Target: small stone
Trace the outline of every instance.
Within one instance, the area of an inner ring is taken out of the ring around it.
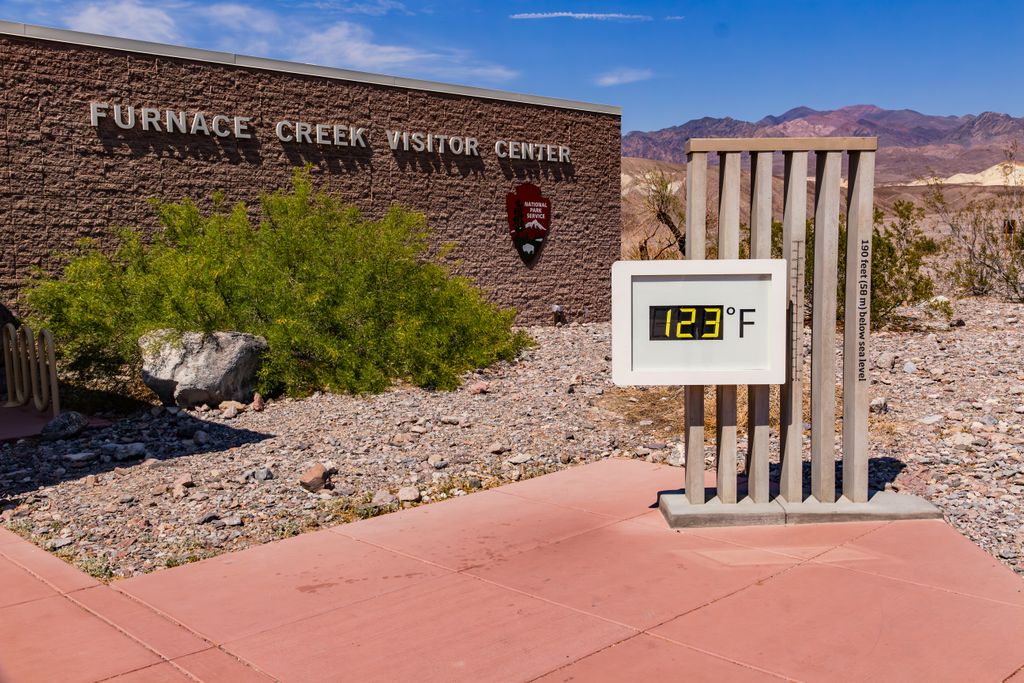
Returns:
[[[533,455],[522,453],[524,454],[518,454],[508,459],[506,462],[511,465],[519,465],[528,462],[533,459]]]
[[[209,436],[207,432],[203,430],[196,430],[192,436],[192,440],[194,441],[196,445],[201,446],[206,445],[210,440]]]
[[[376,491],[371,502],[374,507],[383,508],[390,507],[396,504],[398,500],[395,496],[385,489]]]
[[[932,425],[941,424],[944,420],[944,416],[937,414],[932,414],[919,419],[918,422],[925,425]]]
[[[875,362],[876,366],[880,369],[887,370],[891,370],[895,367],[896,357],[892,352],[884,352],[879,354]]]
[[[460,422],[460,418],[456,416],[452,415],[448,415],[440,418],[440,423],[448,425],[458,425]]]
[[[440,454],[434,453],[429,456],[427,461],[429,465],[438,470],[443,469],[448,466],[448,463],[444,456]]]
[[[390,444],[395,445],[404,445],[409,443],[413,440],[409,433],[401,432],[392,436],[390,440]]]
[[[999,550],[999,556],[1003,559],[1012,559],[1018,556],[1018,552],[1014,548],[1010,547],[1006,547]]]
[[[913,362],[909,361],[904,364],[903,369],[904,372],[909,374],[916,373],[918,368]]]
[[[869,405],[870,412],[882,414],[888,412],[889,408],[887,400],[885,397],[877,397],[872,399]]]
[[[195,520],[195,524],[205,524],[213,522],[219,519],[219,515],[217,513],[210,512],[199,515]]]
[[[974,439],[973,435],[966,432],[958,432],[947,439],[950,444],[954,446],[964,446],[971,445]]]
[[[258,468],[252,471],[252,479],[256,481],[266,481],[274,479],[274,475],[271,469],[265,467],[263,468]]]
[[[221,521],[224,525],[230,527],[239,526],[243,526],[243,521],[241,517],[237,515],[234,515],[222,518]]]
[[[70,463],[73,467],[77,466],[81,467],[86,465],[97,457],[97,453],[89,451],[81,451],[83,452],[70,453],[63,456],[64,460]]]
[[[397,497],[400,503],[411,503],[418,502],[421,498],[421,493],[417,487],[413,486],[406,487],[403,487],[399,489]]]
[[[186,487],[191,487],[195,486],[194,478],[191,473],[185,473],[174,480],[174,485]]]
[[[74,543],[74,539],[65,537],[64,538],[56,539],[49,544],[50,550],[58,550],[62,548],[66,547]]]
[[[146,447],[144,443],[138,442],[118,445],[113,454],[114,459],[120,461],[128,460],[143,459],[146,455]]]
[[[494,454],[501,454],[510,450],[512,448],[506,444],[499,442],[492,442],[488,447],[488,452]]]
[[[468,479],[468,483],[471,489],[479,489],[483,486],[482,482],[479,478],[475,477],[471,477]]]
[[[222,419],[233,419],[238,416],[239,412],[235,407],[229,407],[222,411],[220,415]]]
[[[1018,405],[1013,408],[1013,411],[1018,414],[1024,414],[1024,404],[1020,405]]]
[[[42,438],[46,441],[53,441],[72,438],[82,432],[89,424],[88,418],[81,414],[75,411],[67,411],[50,420],[43,428],[41,432]]]
[[[299,480],[300,485],[306,490],[310,492],[315,492],[319,491],[325,487],[329,476],[327,469],[323,464],[317,463],[312,466],[303,473]]]
[[[238,413],[244,412],[246,409],[246,404],[233,400],[222,401],[219,405],[219,408],[223,411],[233,408]]]
[[[484,394],[489,393],[489,389],[490,387],[488,383],[484,381],[477,381],[468,386],[467,389],[468,393],[476,395],[477,394]]]
[[[99,481],[95,474],[90,474],[85,477],[84,482],[87,486],[99,486]]]
[[[685,448],[682,444],[678,444],[672,451],[665,460],[666,464],[675,467],[681,467],[685,466]]]
[[[252,400],[251,407],[253,411],[258,412],[262,412],[265,407],[265,401],[260,393],[255,393]]]

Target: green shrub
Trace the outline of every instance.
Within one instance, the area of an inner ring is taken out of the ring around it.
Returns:
[[[455,388],[460,373],[512,357],[530,340],[512,329],[514,310],[502,310],[486,301],[468,280],[450,275],[429,252],[428,231],[423,216],[394,206],[380,221],[368,221],[355,209],[313,188],[307,171],[296,172],[291,190],[263,196],[261,224],[255,228],[243,203],[229,208],[220,197],[212,214],[203,215],[192,201],[157,205],[162,229],[148,245],[137,229],[121,230],[116,248],[107,254],[92,244],[69,262],[59,279],[41,278],[27,293],[28,304],[57,337],[67,369],[95,378],[141,362],[137,337],[158,327],[182,330],[238,330],[265,336],[271,349],[260,370],[260,391],[298,395],[318,390],[357,392],[384,390],[395,378],[434,388]]]
[[[872,239],[871,276],[871,320],[874,327],[882,327],[899,322],[895,311],[901,306],[918,304],[934,296],[935,282],[926,269],[926,260],[940,252],[940,244],[925,235],[919,226],[925,212],[910,202],[899,200],[893,204],[893,220],[886,226],[883,211],[875,209]],[[839,229],[837,303],[837,318],[844,315],[845,293],[847,230],[845,222],[841,217]],[[806,304],[809,313],[813,297],[814,246],[814,222],[809,219],[807,232],[806,287]]]

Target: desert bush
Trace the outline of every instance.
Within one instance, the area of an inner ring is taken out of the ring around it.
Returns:
[[[928,208],[938,215],[949,234],[949,243],[954,259],[950,274],[951,281],[959,290],[970,295],[994,294],[1015,302],[1024,302],[1024,187],[1015,181],[1013,157],[1011,152],[1004,167],[1007,178],[1007,185],[997,196],[980,201],[970,201],[956,209],[946,201],[941,183],[936,182],[931,185],[927,200]]]
[[[87,376],[101,376],[141,362],[137,338],[155,328],[207,331],[236,330],[263,335],[271,349],[260,370],[259,390],[299,395],[318,390],[358,392],[383,390],[396,378],[426,387],[453,388],[462,372],[513,357],[529,340],[512,328],[514,312],[491,305],[467,279],[452,276],[429,251],[428,230],[423,216],[394,206],[380,221],[367,220],[359,211],[312,187],[308,171],[298,171],[290,189],[262,196],[260,225],[254,226],[244,204],[227,205],[221,197],[212,212],[204,215],[192,201],[155,205],[162,228],[149,244],[138,229],[120,230],[116,248],[106,253],[91,243],[67,264],[59,278],[41,277],[27,293],[27,301],[37,318],[58,336],[66,369]]]
[[[873,222],[871,272],[871,318],[873,326],[882,327],[897,324],[900,320],[896,313],[899,306],[918,304],[928,300],[934,295],[935,283],[927,268],[928,259],[941,253],[941,245],[935,240],[925,235],[920,226],[924,211],[910,202],[899,200],[894,203],[892,220],[886,225],[884,212],[876,208]],[[837,294],[838,299],[837,316],[842,317],[845,304],[845,293],[847,230],[845,219],[841,217],[839,228],[839,248]],[[813,298],[814,244],[814,221],[808,219],[806,271],[806,302],[808,316]]]

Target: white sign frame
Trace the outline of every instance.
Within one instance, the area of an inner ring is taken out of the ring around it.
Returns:
[[[785,384],[786,377],[787,273],[787,262],[783,259],[725,259],[721,260],[670,260],[618,261],[612,266],[612,380],[618,386],[753,385]],[[768,368],[638,370],[633,369],[633,281],[636,276],[734,275],[766,275],[768,310],[760,319],[769,327],[764,337],[768,340]]]

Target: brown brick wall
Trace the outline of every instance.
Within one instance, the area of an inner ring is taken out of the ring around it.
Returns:
[[[471,277],[499,304],[517,306],[522,322],[549,321],[551,304],[562,304],[571,320],[606,320],[610,315],[610,268],[620,251],[619,169],[620,165],[620,118],[613,115],[381,86],[5,36],[0,36],[0,298],[11,302],[35,266],[52,272],[83,237],[105,238],[111,226],[156,226],[147,197],[175,200],[190,196],[206,207],[214,190],[253,205],[260,193],[286,186],[295,167],[312,162],[318,183],[377,218],[393,201],[426,214],[439,242],[455,242],[456,271]],[[120,130],[107,118],[97,130],[89,122],[89,101],[252,117],[253,140]],[[534,182],[552,202],[551,240],[530,269],[522,263],[508,236],[504,195],[521,182]],[[367,150],[281,143],[272,128],[281,119],[363,126],[369,130]],[[480,142],[480,158],[391,152],[383,130],[415,130],[476,137]],[[502,161],[492,150],[496,139],[524,140],[571,146],[572,164]]]

